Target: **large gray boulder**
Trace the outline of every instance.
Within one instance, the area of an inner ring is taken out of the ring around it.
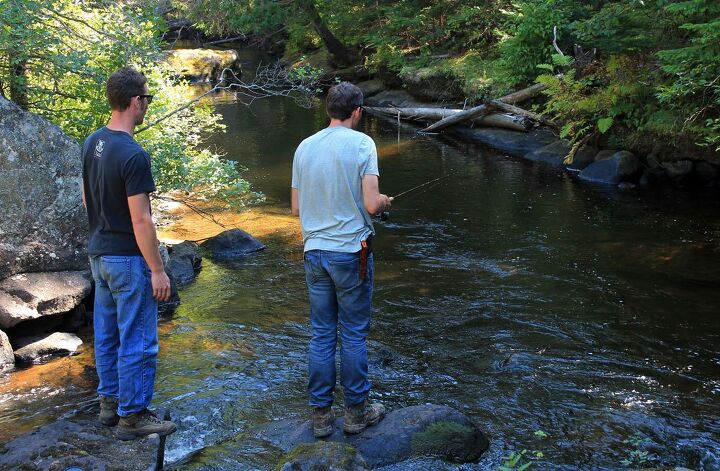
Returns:
[[[65,313],[71,311],[83,301],[91,292],[91,277],[89,271],[66,271],[50,273],[29,273],[17,274],[0,281],[0,328],[6,329],[24,321]]]
[[[477,461],[489,445],[487,438],[468,417],[450,407],[428,404],[409,407],[390,412],[380,423],[356,435],[347,435],[342,432],[342,418],[336,418],[334,433],[323,440],[353,445],[371,468],[389,465],[403,461],[415,456],[436,456],[448,461],[461,463]],[[281,421],[276,421],[254,430],[254,437],[269,442],[283,451],[288,452],[302,443],[313,443],[317,441],[312,434],[312,426],[309,421],[300,419],[292,419]]]
[[[208,251],[213,258],[221,260],[230,260],[248,255],[266,249],[264,245],[248,233],[240,229],[232,229],[223,232],[213,237],[202,243],[202,248]]]
[[[617,185],[619,183],[634,178],[642,168],[642,164],[632,153],[625,151],[620,151],[607,158],[597,160],[591,164],[579,173],[579,178],[585,181],[596,183]]]
[[[14,352],[15,357],[18,363],[29,364],[36,363],[53,356],[66,356],[74,354],[83,342],[80,338],[73,334],[67,333],[56,332],[51,334],[45,334],[19,339],[13,343],[16,348]]]
[[[1,329],[0,332],[0,373],[6,370],[13,368],[15,362],[14,357],[13,350],[8,337]]]
[[[377,79],[373,79],[355,84],[361,89],[364,99],[367,100],[368,98],[378,94],[385,90],[386,88],[383,82]]]
[[[540,128],[527,132],[514,131],[506,129],[485,127],[483,128],[468,128],[459,127],[446,130],[449,132],[471,140],[514,157],[523,157],[544,147],[557,141],[557,137],[548,129]]]
[[[38,116],[24,111],[11,102],[0,97],[0,208],[0,280],[16,273],[81,269],[88,266],[86,247],[87,220],[81,200],[82,186],[82,167],[79,145],[63,133],[61,129]]]

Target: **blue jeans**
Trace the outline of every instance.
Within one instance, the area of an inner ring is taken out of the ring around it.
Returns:
[[[312,330],[309,357],[309,404],[314,407],[326,407],[333,403],[336,378],[335,357],[338,328],[340,333],[341,349],[341,381],[344,391],[346,407],[362,403],[370,390],[366,343],[370,325],[373,284],[373,257],[369,255],[365,279],[360,278],[360,253],[346,253],[317,250],[305,252],[304,263],[311,308],[310,318]]]
[[[157,302],[152,295],[150,271],[142,256],[98,256],[89,258],[95,284],[94,317],[95,351],[96,366],[99,378],[98,394],[118,398],[118,415],[123,416],[148,408],[153,395],[158,347],[157,324]]]

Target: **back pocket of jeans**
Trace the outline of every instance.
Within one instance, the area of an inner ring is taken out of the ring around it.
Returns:
[[[357,257],[350,260],[330,260],[329,263],[331,275],[336,288],[343,289],[351,289],[356,287],[361,284],[360,273],[360,261]]]
[[[131,261],[129,257],[125,256],[101,256],[101,271],[102,275],[112,292],[119,292],[128,290],[130,285],[131,275]]]

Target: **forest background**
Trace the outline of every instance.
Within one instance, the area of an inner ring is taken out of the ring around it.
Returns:
[[[79,141],[106,121],[108,113],[102,90],[107,76],[121,65],[131,64],[145,71],[157,98],[149,120],[185,103],[188,84],[177,78],[161,61],[168,21],[186,19],[210,36],[221,38],[241,35],[280,48],[285,57],[301,57],[324,50],[336,66],[359,65],[391,84],[406,74],[421,73],[455,86],[471,105],[538,81],[547,85],[545,96],[534,108],[563,123],[561,134],[574,141],[593,139],[597,145],[659,155],[662,160],[693,158],[717,162],[720,151],[720,3],[715,0],[579,0],[412,0],[363,2],[355,0],[178,0],[136,1],[0,0],[0,93],[22,107],[46,117]],[[202,136],[223,125],[209,107],[195,106],[138,136],[153,156],[160,189],[181,189],[233,199],[241,205],[260,198],[241,177],[241,168],[202,146]]]

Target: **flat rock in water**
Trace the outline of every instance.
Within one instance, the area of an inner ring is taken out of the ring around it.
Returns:
[[[156,471],[164,456],[164,441],[156,435],[125,442],[117,439],[114,435],[114,428],[103,426],[92,416],[60,420],[14,439],[0,447],[0,469],[31,471],[64,471],[74,466],[84,470],[103,471]]]
[[[237,229],[232,229],[223,232],[209,239],[202,244],[202,248],[209,251],[213,258],[224,260],[232,259],[248,255],[265,249],[266,247],[251,235],[243,230]]]
[[[468,128],[459,127],[449,129],[449,131],[456,134],[484,145],[491,148],[515,157],[523,157],[527,154],[534,152],[544,147],[557,141],[557,137],[549,130],[541,128],[527,132],[523,132],[497,128]]]
[[[35,273],[17,274],[0,281],[0,328],[9,328],[23,321],[41,317],[69,312],[81,303],[91,292],[91,277],[89,271],[65,271],[63,272]]]
[[[488,440],[472,421],[463,414],[447,406],[431,405],[419,405],[392,411],[378,424],[356,435],[345,435],[342,430],[342,417],[336,418],[334,433],[323,440],[353,445],[371,467],[385,466],[403,461],[415,456],[431,455],[453,462],[475,462],[489,446]],[[255,430],[254,437],[266,441],[286,452],[303,443],[313,443],[317,441],[312,434],[312,426],[310,420],[293,419],[273,422]]]
[[[20,363],[34,363],[48,356],[70,355],[74,354],[83,342],[80,338],[73,334],[67,333],[56,332],[48,335],[46,334],[18,339],[14,342],[16,349],[14,353],[16,360]]]

